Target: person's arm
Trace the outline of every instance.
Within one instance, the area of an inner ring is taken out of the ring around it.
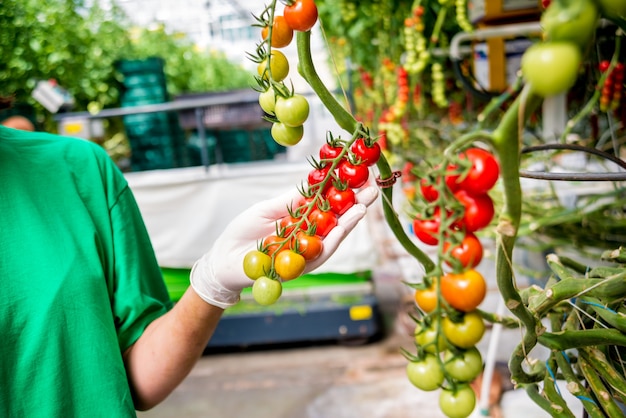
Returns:
[[[137,341],[123,355],[136,409],[145,410],[152,408],[165,399],[182,381],[186,377],[202,354],[215,330],[223,312],[221,308],[208,304],[196,294],[191,286],[169,312],[152,322]]]

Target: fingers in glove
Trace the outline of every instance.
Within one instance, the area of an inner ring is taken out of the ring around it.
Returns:
[[[377,199],[379,192],[378,188],[374,186],[370,186],[363,189],[359,191],[356,195],[357,203],[365,205],[366,207],[370,205]]]

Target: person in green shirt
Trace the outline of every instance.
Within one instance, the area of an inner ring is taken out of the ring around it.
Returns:
[[[215,242],[206,244],[212,249],[192,266],[190,287],[174,305],[170,300],[149,237],[136,202],[122,173],[99,145],[88,141],[41,132],[31,132],[0,126],[0,327],[2,338],[0,345],[0,417],[136,417],[136,410],[148,410],[164,400],[188,374],[205,349],[225,309],[238,302],[241,290],[254,283],[243,274],[242,262],[244,254],[255,247],[258,240],[274,232],[276,220],[287,214],[287,206],[298,194],[281,196],[256,204],[235,218]],[[338,226],[324,239],[324,254],[306,267],[309,272],[327,260],[343,239],[366,213],[366,207],[377,198],[377,189],[371,186],[358,194],[359,203],[342,216]]]

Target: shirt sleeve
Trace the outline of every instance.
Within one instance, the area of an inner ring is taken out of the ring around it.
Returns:
[[[149,323],[165,313],[171,308],[172,304],[145,225],[137,204],[130,188],[126,184],[111,209],[111,216],[113,240],[114,265],[114,276],[112,306],[120,348],[122,352],[132,345],[141,335]]]

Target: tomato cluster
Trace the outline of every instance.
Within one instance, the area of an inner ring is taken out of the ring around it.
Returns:
[[[481,148],[470,148],[460,154],[458,163],[449,163],[441,176],[437,174],[431,178],[423,177],[419,184],[419,195],[425,203],[425,209],[416,214],[412,224],[414,233],[419,240],[428,245],[438,245],[443,238],[444,258],[449,265],[457,268],[474,268],[481,262],[483,252],[482,245],[475,235],[476,232],[488,226],[494,217],[495,211],[493,200],[488,193],[498,180],[499,174],[499,165],[493,154]],[[465,169],[459,168],[461,164],[470,165]]]
[[[318,15],[317,8],[313,0],[289,0],[286,4],[282,15],[274,15],[270,7],[266,8],[258,19],[263,41],[257,49],[257,56],[251,56],[258,64],[259,103],[266,115],[266,119],[272,122],[271,135],[276,142],[284,146],[292,146],[300,142],[304,134],[304,123],[308,118],[310,109],[308,101],[305,97],[290,90],[284,83],[289,73],[290,67],[286,56],[277,49],[287,47],[292,41],[295,31],[309,31],[317,21]]]
[[[475,269],[483,258],[483,247],[475,232],[489,225],[494,215],[494,204],[489,193],[499,179],[499,165],[494,155],[485,149],[474,147],[462,151],[455,160],[437,166],[432,175],[420,178],[414,198],[419,200],[423,210],[417,213],[413,221],[413,230],[418,239],[428,245],[439,245],[444,272],[427,277],[422,284],[416,286],[414,297],[422,317],[416,321],[415,340],[418,351],[416,356],[407,355],[410,359],[407,369],[407,377],[420,390],[442,389],[440,393],[440,409],[448,416],[467,417],[473,410],[477,400],[469,383],[482,372],[482,359],[476,345],[482,338],[485,331],[485,325],[478,308],[485,298],[487,290],[486,279]]]
[[[277,301],[282,292],[282,282],[296,279],[304,273],[307,263],[317,259],[324,252],[323,239],[337,226],[339,218],[357,202],[355,190],[365,185],[369,178],[369,167],[376,164],[381,155],[380,145],[367,135],[359,136],[348,142],[335,138],[329,133],[326,142],[319,148],[319,160],[313,159],[312,163],[313,167],[307,176],[307,187],[301,191],[301,199],[293,203],[288,214],[276,222],[276,232],[264,238],[259,244],[257,249],[249,252],[244,259],[243,265],[245,274],[255,281],[252,289],[254,298],[259,304],[268,305]]]
[[[616,110],[619,106],[621,102],[624,79],[624,70],[625,68],[623,63],[617,63],[613,69],[608,73],[603,85],[599,102],[600,110],[604,112],[611,110]],[[602,60],[599,64],[599,69],[601,73],[606,73],[610,67],[610,62],[607,60]]]

